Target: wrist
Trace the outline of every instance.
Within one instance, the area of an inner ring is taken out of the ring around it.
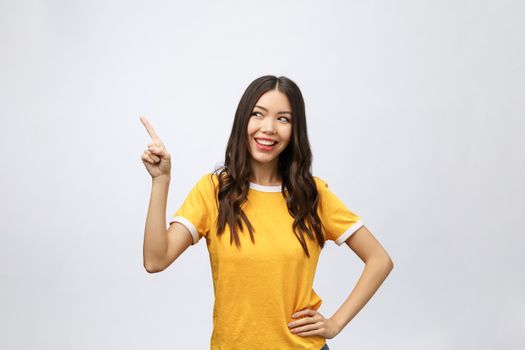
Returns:
[[[152,178],[152,183],[155,184],[169,184],[171,180],[171,176],[169,175],[163,175]]]
[[[344,324],[337,319],[334,314],[334,316],[330,317],[330,320],[332,320],[334,325],[335,325],[337,330],[337,334],[341,332],[341,331],[344,327]]]

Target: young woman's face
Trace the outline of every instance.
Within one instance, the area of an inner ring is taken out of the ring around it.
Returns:
[[[252,158],[256,161],[262,163],[267,163],[273,161],[277,162],[279,154],[285,149],[290,140],[292,132],[292,112],[290,104],[286,95],[278,90],[273,89],[267,92],[260,97],[253,110],[248,125],[248,148]],[[270,140],[270,142],[264,140]]]

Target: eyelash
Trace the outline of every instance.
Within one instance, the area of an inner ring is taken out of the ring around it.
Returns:
[[[258,114],[262,114],[259,112],[254,112],[250,115],[254,116]],[[287,117],[279,117],[282,118],[284,118],[288,121],[286,122],[290,122],[290,119]]]

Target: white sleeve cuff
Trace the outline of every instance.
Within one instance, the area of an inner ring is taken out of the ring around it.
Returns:
[[[347,239],[361,227],[365,224],[360,220],[356,222],[351,226],[342,234],[334,241],[338,246],[342,245]]]
[[[192,245],[196,244],[199,240],[199,236],[197,231],[194,225],[187,219],[181,216],[176,216],[171,219],[169,223],[170,225],[174,222],[178,222],[182,224],[189,230],[192,237],[193,241]]]

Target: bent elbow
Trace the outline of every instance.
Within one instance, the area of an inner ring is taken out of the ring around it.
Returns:
[[[148,264],[144,264],[144,267],[147,272],[151,274],[157,273],[163,271],[164,269],[159,267],[159,266]]]
[[[387,266],[388,266],[390,271],[393,270],[394,266],[394,263],[393,262],[389,257],[387,261]]]
[[[393,260],[391,258],[388,254],[389,253],[384,252],[382,259],[381,259],[385,265],[389,270],[392,270],[394,266]]]
[[[394,265],[393,261],[387,253],[384,253],[377,257],[377,261],[381,264],[384,265],[387,270],[390,271],[393,269]]]

